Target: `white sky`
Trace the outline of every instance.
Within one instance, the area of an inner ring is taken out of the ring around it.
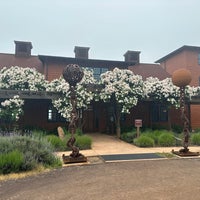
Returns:
[[[133,50],[140,51],[141,62],[151,63],[184,45],[200,46],[200,0],[0,0],[0,53],[14,53],[14,40],[21,41],[30,41],[33,45],[32,54],[74,57],[74,46],[81,46],[90,47],[89,54],[89,58],[94,59],[124,60],[123,54],[128,50]]]

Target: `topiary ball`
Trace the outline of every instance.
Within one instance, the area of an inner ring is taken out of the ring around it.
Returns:
[[[173,84],[179,87],[183,87],[187,85],[191,82],[192,79],[191,72],[185,69],[179,69],[175,71],[174,72],[172,75],[172,80]]]

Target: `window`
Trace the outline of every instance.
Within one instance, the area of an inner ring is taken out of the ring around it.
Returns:
[[[200,76],[199,78],[199,87],[200,85]]]
[[[152,114],[151,112],[152,117],[152,121],[155,122],[163,122],[168,121],[168,111],[167,106],[163,105],[157,104],[154,103],[152,106]]]
[[[92,70],[94,75],[94,78],[97,80],[101,79],[100,78],[100,76],[101,74],[106,72],[107,70],[108,72],[108,68],[94,67],[88,67],[88,69]]]
[[[50,106],[48,109],[48,117],[47,115],[48,121],[53,122],[64,122],[67,120],[63,118],[53,106]]]

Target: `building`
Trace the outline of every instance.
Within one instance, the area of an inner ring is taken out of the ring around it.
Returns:
[[[149,76],[157,77],[161,80],[170,76],[160,64],[148,64],[140,63],[140,51],[127,51],[124,55],[124,61],[102,60],[89,58],[89,47],[83,47],[75,46],[74,50],[75,56],[73,57],[64,57],[44,55],[40,55],[36,56],[31,54],[32,46],[32,42],[15,41],[15,53],[13,54],[0,53],[0,68],[13,66],[28,67],[33,67],[46,76],[44,77],[49,81],[58,78],[62,75],[63,69],[67,64],[77,64],[81,67],[93,68],[95,79],[100,78],[100,74],[113,69],[116,67],[123,69],[131,69],[134,73],[142,76],[144,80]],[[20,127],[26,129],[26,128],[35,127],[51,130],[55,129],[59,126],[66,126],[66,122],[62,118],[52,106],[51,101],[55,94],[34,94],[32,93],[31,95],[21,94],[25,100],[24,113],[20,120]],[[153,102],[140,102],[139,105],[132,109],[130,115],[124,115],[122,118],[122,125],[127,126],[134,126],[134,120],[139,118],[143,120],[143,126],[150,127],[154,125],[168,125],[168,110],[165,105],[157,104]],[[83,116],[85,120],[83,129],[88,132],[108,132],[112,133],[114,129],[111,119],[112,111],[112,103],[94,102],[88,110],[84,111]],[[180,120],[176,118],[177,114],[177,110],[171,110],[169,111],[172,118],[176,123],[180,124]],[[2,92],[1,100],[10,96]]]
[[[156,63],[159,63],[161,67],[167,71],[171,76],[175,70],[182,68],[186,69],[190,71],[192,76],[192,80],[190,84],[192,86],[200,86],[200,47],[194,46],[188,46],[186,45],[179,48],[163,57],[156,61]],[[191,125],[191,128],[194,129],[200,128],[200,101],[192,100],[190,106],[190,112],[189,117]]]

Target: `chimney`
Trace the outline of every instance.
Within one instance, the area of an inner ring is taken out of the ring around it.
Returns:
[[[124,54],[125,60],[125,62],[134,62],[136,64],[140,63],[140,58],[139,54],[140,56],[140,51],[129,51],[129,50]]]
[[[18,41],[14,41],[15,43],[15,55],[18,56],[23,56],[27,57],[31,56],[32,43],[30,42]]]
[[[88,52],[90,48],[88,47],[83,47],[75,46],[74,50],[75,56],[75,58],[88,59]]]

